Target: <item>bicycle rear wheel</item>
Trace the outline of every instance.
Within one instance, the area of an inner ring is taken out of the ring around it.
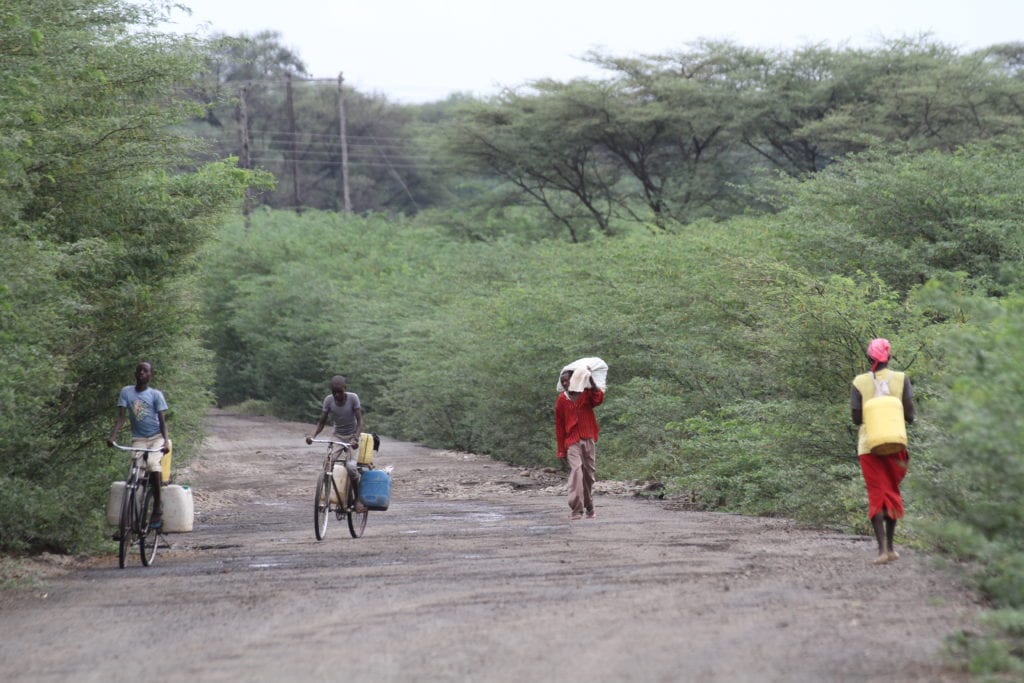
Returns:
[[[119,552],[118,559],[120,568],[126,567],[126,561],[129,549],[134,539],[134,532],[133,534],[134,522],[133,518],[135,507],[135,487],[132,482],[127,482],[122,500],[120,517],[119,522]]]
[[[368,517],[368,511],[364,511],[360,513],[355,511],[356,501],[356,496],[354,491],[354,487],[351,483],[349,489],[349,509],[347,517],[348,525],[352,538],[357,538],[361,537],[365,529]]]
[[[366,511],[359,513],[352,511],[348,513],[348,524],[351,536],[357,538],[361,537],[365,529],[368,517],[368,511]]]
[[[314,529],[317,540],[322,540],[325,536],[329,514],[330,498],[330,490],[331,482],[328,474],[323,474],[319,479],[316,491],[314,506]]]
[[[155,498],[152,489],[147,486],[139,522],[140,526],[139,547],[142,564],[146,566],[151,566],[156,556],[158,540],[158,530],[150,526],[150,521],[155,510]]]

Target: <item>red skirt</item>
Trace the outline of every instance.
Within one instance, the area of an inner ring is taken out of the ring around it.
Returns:
[[[904,514],[904,508],[899,486],[907,471],[910,457],[906,449],[893,455],[883,456],[868,454],[859,455],[860,464],[868,495],[869,511],[869,519],[881,512],[885,512],[886,516],[893,519],[900,519]]]

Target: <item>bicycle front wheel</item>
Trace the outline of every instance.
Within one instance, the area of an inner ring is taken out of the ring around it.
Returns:
[[[119,552],[118,559],[120,568],[125,568],[127,556],[134,537],[133,529],[134,525],[133,517],[135,504],[135,488],[131,482],[127,482],[122,500],[120,517],[119,522]]]
[[[151,566],[156,557],[158,538],[158,530],[150,526],[150,521],[155,511],[155,498],[152,489],[147,487],[140,518],[139,548],[142,564],[146,566]]]
[[[314,510],[314,528],[317,541],[321,540],[325,537],[329,513],[330,501],[330,487],[332,483],[328,474],[323,474],[319,479],[316,491]]]

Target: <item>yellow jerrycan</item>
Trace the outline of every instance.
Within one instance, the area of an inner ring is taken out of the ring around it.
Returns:
[[[881,395],[869,399],[863,403],[863,422],[866,432],[867,447],[874,455],[892,455],[905,449],[908,442],[902,402],[899,398],[889,395]]]
[[[375,451],[374,446],[375,439],[372,433],[363,432],[360,436],[359,445],[358,464],[368,465],[372,465]]]
[[[168,484],[170,482],[171,476],[173,453],[173,444],[169,438],[168,441],[168,452],[161,455],[161,480],[164,484]]]

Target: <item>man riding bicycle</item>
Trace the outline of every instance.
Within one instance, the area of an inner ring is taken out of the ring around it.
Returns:
[[[127,385],[122,388],[117,402],[118,412],[116,423],[107,441],[108,446],[113,447],[118,433],[124,424],[126,414],[130,419],[132,438],[131,447],[142,449],[160,449],[162,453],[170,452],[171,444],[168,435],[165,415],[168,405],[162,392],[149,386],[153,373],[152,363],[144,361],[137,364],[135,371],[135,385]],[[149,474],[150,484],[154,498],[154,512],[149,525],[158,529],[162,524],[161,481],[162,474],[161,459],[154,453],[144,453],[145,469]]]
[[[342,375],[332,377],[330,384],[331,393],[324,399],[320,416],[313,433],[306,437],[307,444],[312,444],[315,437],[322,431],[329,417],[333,419],[335,440],[350,444],[345,461],[345,466],[357,500],[355,510],[358,514],[367,511],[358,497],[360,474],[357,466],[360,437],[362,433],[363,419],[360,400],[357,394],[347,391],[347,379]]]

